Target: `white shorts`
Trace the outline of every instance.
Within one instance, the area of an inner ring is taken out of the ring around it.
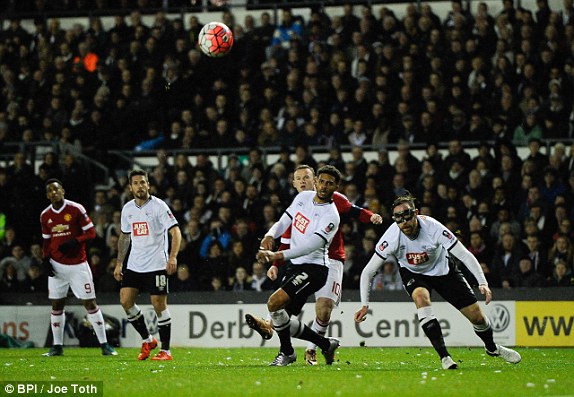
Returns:
[[[330,299],[335,302],[335,306],[338,306],[341,300],[342,292],[342,282],[343,278],[344,266],[343,262],[333,259],[329,259],[329,269],[326,283],[322,288],[315,293],[315,298],[326,298]]]
[[[49,299],[63,299],[67,297],[69,288],[71,288],[75,296],[79,299],[84,300],[95,299],[95,289],[91,270],[87,262],[76,265],[65,265],[57,263],[52,260],[51,262],[54,269],[55,276],[48,278]]]

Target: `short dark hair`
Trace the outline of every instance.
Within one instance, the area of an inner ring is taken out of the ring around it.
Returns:
[[[57,183],[58,184],[62,187],[63,187],[63,185],[61,181],[59,179],[55,178],[51,178],[47,180],[45,184],[47,186],[53,183]]]
[[[404,203],[408,203],[413,209],[416,209],[416,205],[415,202],[416,198],[407,190],[405,190],[405,193],[396,197],[392,204],[391,208],[391,212],[398,206]]]
[[[133,176],[144,176],[147,182],[148,181],[149,181],[148,177],[148,173],[145,171],[140,169],[136,169],[129,172],[129,181],[131,184]]]
[[[317,177],[321,174],[326,174],[331,176],[335,178],[335,183],[339,184],[342,178],[342,175],[340,171],[335,167],[331,165],[325,165],[320,168],[317,172]]]

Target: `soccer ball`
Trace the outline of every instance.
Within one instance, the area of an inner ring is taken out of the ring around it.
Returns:
[[[225,56],[231,49],[234,42],[233,33],[225,24],[218,22],[211,22],[205,25],[204,25],[199,34],[199,45],[203,53],[214,58]]]

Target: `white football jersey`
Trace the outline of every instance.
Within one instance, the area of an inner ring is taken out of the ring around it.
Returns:
[[[131,247],[128,258],[127,269],[137,272],[144,273],[165,269],[169,254],[168,230],[178,225],[178,222],[165,202],[151,195],[150,200],[140,207],[132,200],[125,204],[121,213],[121,228],[122,232],[131,235]]]
[[[453,247],[458,240],[454,234],[438,221],[431,217],[419,215],[417,217],[420,228],[418,235],[415,239],[411,239],[400,230],[399,226],[395,223],[389,227],[378,242],[375,250],[376,254],[385,260],[391,255],[395,257],[400,266],[407,268],[410,272],[432,276],[442,276],[448,274],[449,271],[448,250]]]
[[[336,207],[333,202],[321,204],[314,203],[315,191],[303,191],[297,195],[285,212],[291,219],[291,247],[294,248],[304,246],[311,235],[316,234],[325,241],[325,245],[320,249],[299,257],[291,259],[292,264],[316,264],[326,266],[329,264],[328,251],[332,240],[339,226],[340,218]]]

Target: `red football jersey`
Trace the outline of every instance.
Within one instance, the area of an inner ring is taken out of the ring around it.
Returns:
[[[64,200],[64,204],[59,210],[55,210],[50,204],[41,214],[40,219],[42,230],[42,236],[44,240],[44,257],[49,257],[61,264],[70,265],[75,265],[87,261],[85,246],[85,241],[95,234],[94,226],[85,209],[81,204],[68,200]],[[59,251],[58,248],[61,244],[74,238],[81,243],[74,249],[70,250],[65,254]]]
[[[329,258],[343,262],[346,260],[346,256],[344,248],[344,243],[340,229],[339,227],[334,237],[329,248]],[[333,200],[339,213],[343,215],[348,213],[353,208],[353,204],[348,200],[346,196],[336,191],[333,195]],[[367,209],[359,207],[354,207],[359,209],[358,218],[361,223],[369,223],[373,212]],[[291,226],[281,235],[281,243],[286,246],[290,243],[291,233]],[[280,246],[280,250],[285,248]]]

